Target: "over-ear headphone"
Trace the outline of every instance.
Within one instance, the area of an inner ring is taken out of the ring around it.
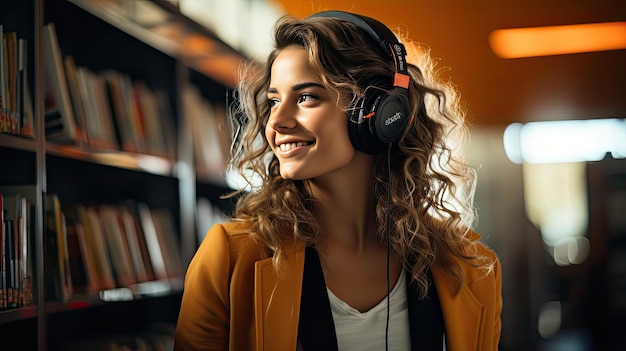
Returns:
[[[406,50],[403,44],[398,41],[392,31],[382,23],[372,18],[341,11],[325,11],[311,15],[310,18],[319,17],[337,18],[349,21],[362,29],[377,45],[376,50],[384,57],[391,57],[394,61],[396,69],[393,79],[393,90],[388,92],[374,82],[368,83],[363,97],[358,100],[349,110],[348,127],[352,144],[356,149],[369,154],[376,154],[386,150],[388,144],[398,141],[403,134],[412,117],[408,103],[408,87],[410,79],[408,72],[406,60]]]

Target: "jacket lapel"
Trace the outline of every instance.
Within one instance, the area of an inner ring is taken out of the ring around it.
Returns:
[[[407,286],[406,286],[409,317],[411,344],[413,350],[442,350],[444,330],[444,323],[438,296],[434,285],[431,284],[431,289],[429,289],[427,297],[421,300],[418,293],[419,289],[411,280],[411,273],[406,271]]]
[[[432,271],[435,284],[438,294],[444,318],[446,337],[446,348],[451,351],[468,350],[468,345],[476,345],[476,350],[481,350],[481,333],[484,332],[484,306],[475,296],[469,287],[465,283],[462,287],[458,295],[454,296],[454,283],[444,271],[438,267],[433,267]]]
[[[254,316],[255,322],[256,350],[296,350],[298,323],[300,308],[300,298],[302,290],[302,281],[305,255],[303,248],[295,248],[288,253],[287,262],[284,262],[284,275],[279,278],[274,270],[271,257],[255,263],[254,293],[255,299]]]
[[[298,331],[298,337],[303,350],[313,350],[336,351],[338,348],[334,322],[324,277],[316,250],[308,246],[306,251],[303,277],[300,316]]]

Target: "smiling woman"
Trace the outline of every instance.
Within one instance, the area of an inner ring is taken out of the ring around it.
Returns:
[[[349,138],[345,112],[337,106],[337,93],[325,88],[321,77],[308,62],[308,52],[300,46],[295,45],[283,49],[276,58],[272,66],[268,95],[271,107],[269,119],[265,129],[265,134],[269,145],[279,161],[281,178],[295,180],[314,179],[337,170],[349,171],[348,165],[358,156]],[[352,172],[360,172],[363,170],[352,168]],[[290,74],[281,74],[281,72],[290,72]]]
[[[406,48],[385,25],[369,17],[331,10],[302,19],[285,16],[276,25],[274,49],[269,56],[265,70],[246,70],[237,89],[238,103],[233,106],[234,121],[246,121],[232,129],[237,131],[230,165],[244,176],[260,180],[259,186],[240,195],[231,221],[211,227],[188,268],[176,334],[175,350],[408,350],[418,344],[421,350],[496,350],[500,339],[501,283],[499,260],[471,229],[475,218],[472,204],[474,173],[455,146],[465,136],[464,113],[459,109],[456,91],[438,80],[426,51],[416,58],[421,66],[406,61]]]

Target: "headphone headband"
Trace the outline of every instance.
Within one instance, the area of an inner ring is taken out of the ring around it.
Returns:
[[[364,97],[360,98],[353,106],[349,115],[349,129],[351,141],[356,149],[369,154],[376,154],[385,150],[388,144],[398,141],[402,136],[411,119],[409,115],[410,109],[408,105],[408,88],[410,81],[406,59],[406,50],[403,44],[399,42],[394,34],[387,26],[372,18],[341,11],[324,11],[308,16],[314,18],[318,17],[343,19],[359,27],[369,36],[374,44],[373,48],[378,51],[382,57],[393,59],[395,70],[393,78],[393,91],[387,92],[375,82],[368,83],[376,89],[365,89]]]
[[[325,11],[313,14],[309,18],[321,17],[330,18],[337,18],[346,20],[356,25],[367,33],[372,40],[376,43],[381,54],[394,57],[394,61],[396,66],[396,72],[402,75],[408,76],[408,72],[406,64],[406,50],[403,44],[399,42],[391,30],[386,26],[380,22],[370,17],[364,16],[342,11],[336,11]],[[406,88],[404,84],[398,83],[397,87]],[[394,83],[395,86],[395,78]]]

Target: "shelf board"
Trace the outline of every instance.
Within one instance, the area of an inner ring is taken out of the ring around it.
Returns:
[[[8,323],[20,320],[23,320],[36,317],[38,313],[36,304],[23,307],[0,311],[0,326],[4,323]]]
[[[100,305],[104,303],[110,303],[141,300],[142,299],[153,298],[171,295],[182,292],[183,279],[162,279],[158,280],[145,282],[134,284],[128,286],[75,295],[68,301],[50,301],[46,303],[46,309],[47,313],[56,313],[87,308]],[[25,318],[22,311],[22,315],[15,315],[14,320]],[[4,320],[2,314],[0,314],[0,323]],[[33,313],[37,313],[35,308]]]
[[[69,0],[70,2],[119,29],[155,48],[179,60],[188,66],[228,87],[234,87],[238,79],[238,73],[241,63],[246,59],[244,55],[238,52],[223,42],[207,28],[181,14],[177,7],[165,1],[149,0],[123,0],[119,1],[101,0]]]
[[[30,151],[35,152],[37,149],[37,141],[34,139],[25,137],[17,136],[6,134],[0,134],[0,146],[18,150]]]
[[[110,166],[115,167],[145,172],[158,175],[169,176],[175,176],[176,161],[162,157],[142,154],[138,154],[119,151],[92,151],[73,146],[60,145],[48,143],[45,150],[48,154]]]
[[[124,287],[99,291],[99,298],[105,302],[128,301],[169,295],[178,292],[182,291],[182,279],[162,279],[153,281],[145,282],[134,284]]]

